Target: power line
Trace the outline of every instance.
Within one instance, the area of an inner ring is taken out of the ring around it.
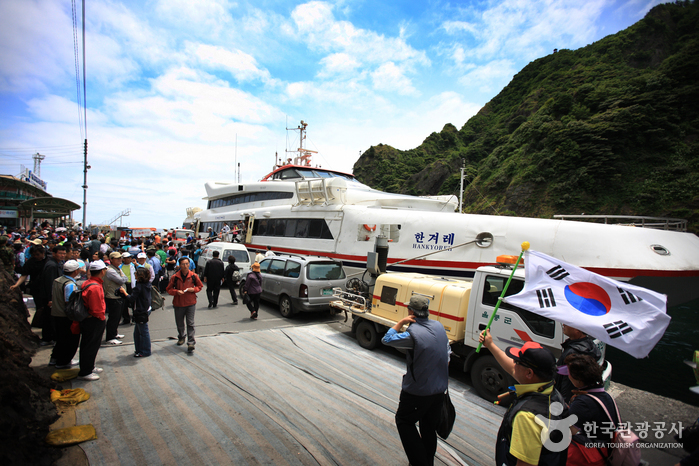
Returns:
[[[79,53],[78,37],[76,4],[74,0],[71,1],[72,7],[72,21],[74,45],[74,61],[76,84],[76,101],[78,108],[78,120],[81,138],[84,139],[82,115],[82,109],[83,105],[81,99],[81,86],[79,76],[80,76]]]

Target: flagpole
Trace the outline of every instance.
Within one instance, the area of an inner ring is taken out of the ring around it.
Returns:
[[[498,300],[496,304],[493,312],[485,329],[484,329],[482,333],[484,336],[489,328],[490,328],[496,314],[505,295],[511,281],[520,262],[525,251],[529,249],[530,243],[526,241],[521,244],[521,252],[504,287]],[[475,352],[479,353],[483,343],[479,343]]]

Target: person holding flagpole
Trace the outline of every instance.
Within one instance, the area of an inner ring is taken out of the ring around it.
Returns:
[[[514,377],[518,383],[515,387],[515,398],[505,414],[497,435],[495,460],[498,466],[515,466],[538,465],[562,466],[566,464],[568,447],[562,448],[565,440],[557,442],[551,437],[554,443],[542,442],[542,431],[545,427],[550,435],[560,431],[562,435],[570,435],[569,424],[564,428],[567,432],[557,428],[568,415],[565,402],[559,392],[554,388],[555,358],[551,352],[536,342],[528,341],[520,348],[510,347],[503,351],[494,342],[488,328],[480,336],[479,340],[492,354],[504,370]]]

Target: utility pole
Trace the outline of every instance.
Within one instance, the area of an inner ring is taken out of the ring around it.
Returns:
[[[462,159],[462,166],[460,169],[460,188],[459,209],[459,213],[462,213],[463,205],[463,193],[464,185],[463,187],[464,177],[465,163],[465,159]]]
[[[83,190],[83,220],[82,222],[83,228],[87,228],[86,221],[86,208],[87,200],[86,202],[87,188],[88,188],[87,183],[87,172],[89,168],[92,168],[88,165],[87,158],[87,138],[84,141],[84,182],[82,186]]]

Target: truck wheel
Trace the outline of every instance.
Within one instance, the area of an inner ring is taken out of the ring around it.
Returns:
[[[290,318],[294,315],[292,304],[289,298],[285,295],[280,298],[279,306],[281,315],[286,318]]]
[[[239,293],[238,293],[242,301],[242,297],[244,294],[244,288],[245,280],[241,280],[239,284]]]
[[[357,327],[356,333],[356,337],[360,346],[366,349],[372,350],[377,347],[379,341],[379,337],[374,324],[366,320],[362,320]]]
[[[493,356],[487,355],[481,357],[475,361],[471,369],[471,377],[472,383],[478,395],[487,400],[493,402],[497,400],[498,395],[507,391],[511,378],[501,367]]]

